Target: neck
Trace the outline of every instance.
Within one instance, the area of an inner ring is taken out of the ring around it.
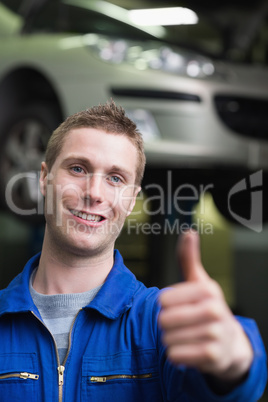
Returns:
[[[88,256],[78,255],[69,251],[60,250],[55,250],[56,247],[49,244],[45,235],[42,251],[38,268],[33,283],[33,288],[40,293],[50,295],[55,294],[80,293],[85,292],[98,286],[103,284],[113,265],[113,248],[104,253]]]

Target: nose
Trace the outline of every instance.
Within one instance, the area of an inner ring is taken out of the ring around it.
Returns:
[[[87,179],[85,184],[85,188],[83,194],[83,198],[89,201],[91,205],[92,204],[96,203],[100,203],[104,201],[104,184],[103,175],[96,173],[92,174],[90,174]]]

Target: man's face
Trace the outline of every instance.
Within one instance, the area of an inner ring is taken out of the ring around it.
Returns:
[[[62,150],[49,172],[45,163],[42,164],[40,183],[41,191],[45,198],[45,213],[47,224],[47,233],[53,243],[58,245],[62,250],[66,249],[80,255],[92,255],[113,249],[115,240],[118,236],[126,218],[134,207],[136,196],[140,189],[135,184],[136,170],[138,161],[137,150],[128,138],[122,135],[111,134],[97,129],[89,128],[78,128],[67,134]]]

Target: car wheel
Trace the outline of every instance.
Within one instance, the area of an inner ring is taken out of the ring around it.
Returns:
[[[14,113],[1,125],[0,131],[1,135],[0,142],[0,193],[2,206],[7,206],[10,210],[21,218],[33,221],[37,221],[41,219],[43,202],[41,194],[39,190],[39,175],[41,162],[44,160],[45,151],[48,140],[53,130],[57,127],[61,120],[58,114],[54,110],[50,104],[40,103],[27,105]]]

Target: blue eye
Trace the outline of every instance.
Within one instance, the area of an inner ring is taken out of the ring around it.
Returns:
[[[117,176],[114,175],[110,177],[110,180],[114,183],[116,184],[121,183],[121,179]]]
[[[78,173],[83,173],[84,172],[83,168],[82,168],[78,166],[74,166],[71,168],[73,172]]]

